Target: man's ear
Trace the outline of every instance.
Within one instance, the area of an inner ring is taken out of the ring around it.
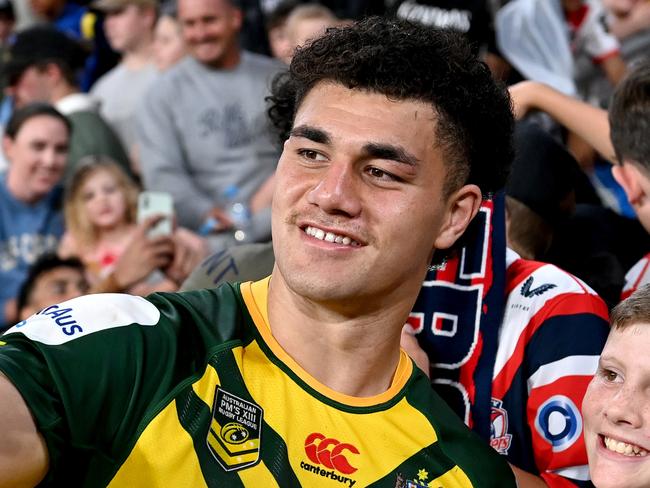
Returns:
[[[464,186],[455,192],[449,197],[446,218],[434,243],[434,249],[447,249],[453,245],[456,241],[464,232],[479,210],[482,200],[482,196],[481,191],[478,186],[472,184]]]
[[[623,162],[622,164],[616,165],[612,168],[612,174],[614,178],[621,186],[625,192],[628,200],[632,206],[638,205],[645,196],[639,180],[643,176],[634,164],[627,162]]]
[[[231,22],[234,27],[239,31],[241,31],[243,24],[243,13],[241,9],[233,6],[232,9],[232,13]]]
[[[9,136],[5,135],[2,138],[2,148],[3,152],[7,159],[7,160],[11,161],[12,157],[13,141]]]

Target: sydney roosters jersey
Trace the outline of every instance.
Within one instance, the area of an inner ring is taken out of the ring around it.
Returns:
[[[286,354],[273,338],[267,317],[267,280],[179,294],[155,294],[146,299],[124,295],[91,295],[48,307],[0,336],[0,369],[17,387],[28,404],[48,447],[51,467],[45,482],[48,486],[109,487],[349,487],[425,488],[515,487],[514,477],[505,460],[465,426],[430,387],[429,382],[403,351],[389,390],[375,397],[359,398],[342,395],[317,382]]]
[[[477,326],[472,334],[460,333],[461,318],[436,311],[430,327],[422,326],[418,339],[432,360],[432,375],[434,387],[469,425],[475,427],[472,413],[476,408],[475,401],[488,389],[491,405],[479,408],[491,408],[490,445],[516,466],[542,477],[551,487],[590,486],[586,454],[582,434],[581,402],[587,386],[596,369],[598,358],[608,334],[608,311],[603,301],[582,281],[552,265],[522,259],[509,248],[506,253],[506,301],[494,353],[488,354],[481,329]],[[473,291],[471,286],[454,285],[456,293]],[[457,362],[442,362],[436,358],[459,357]]]
[[[650,283],[650,253],[648,253],[631,268],[625,276],[625,282],[621,296],[621,300],[628,298],[636,289],[645,284]]]

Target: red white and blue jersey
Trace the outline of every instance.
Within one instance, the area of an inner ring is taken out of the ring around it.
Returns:
[[[434,388],[474,431],[483,437],[515,466],[540,476],[552,487],[575,486],[591,486],[582,432],[581,403],[587,386],[597,368],[597,361],[608,334],[608,312],[605,303],[582,281],[552,265],[521,259],[515,252],[505,248],[500,201],[484,202],[478,221],[472,224],[474,237],[443,268],[427,278],[409,320],[421,345],[431,359],[431,377]]]
[[[636,289],[645,284],[650,283],[650,252],[642,258],[629,270],[625,276],[625,282],[621,296],[621,300],[628,298]]]
[[[589,480],[587,461],[582,432],[582,420],[580,409],[585,391],[597,367],[598,358],[608,335],[608,313],[606,305],[585,283],[553,265],[522,259],[508,248],[506,258],[507,267],[506,280],[507,301],[499,335],[499,343],[494,365],[492,389],[492,420],[491,445],[499,452],[507,456],[510,462],[528,471],[540,474],[550,486],[570,486],[561,477],[575,480],[579,485]]]

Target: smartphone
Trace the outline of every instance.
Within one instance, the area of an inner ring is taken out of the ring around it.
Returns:
[[[163,235],[170,235],[172,232],[172,224],[174,212],[173,209],[173,198],[169,193],[163,192],[144,191],[140,193],[138,197],[137,218],[137,222],[140,223],[149,217],[155,215],[162,215],[165,217],[147,232],[149,237],[153,237]]]

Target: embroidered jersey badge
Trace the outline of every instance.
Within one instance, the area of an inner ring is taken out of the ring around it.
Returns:
[[[502,408],[502,401],[494,398],[491,398],[491,425],[490,446],[500,454],[507,455],[512,441],[512,435],[508,433],[508,414],[506,410]]]
[[[533,277],[531,276],[523,283],[521,290],[521,295],[527,298],[535,296],[540,296],[546,292],[556,287],[555,284],[548,283],[540,285],[536,288],[532,288],[533,282]]]
[[[250,467],[258,463],[260,459],[261,430],[263,411],[261,407],[254,403],[245,400],[217,387],[212,412],[211,424],[207,436],[207,444],[210,451],[225,471],[234,471]]]

